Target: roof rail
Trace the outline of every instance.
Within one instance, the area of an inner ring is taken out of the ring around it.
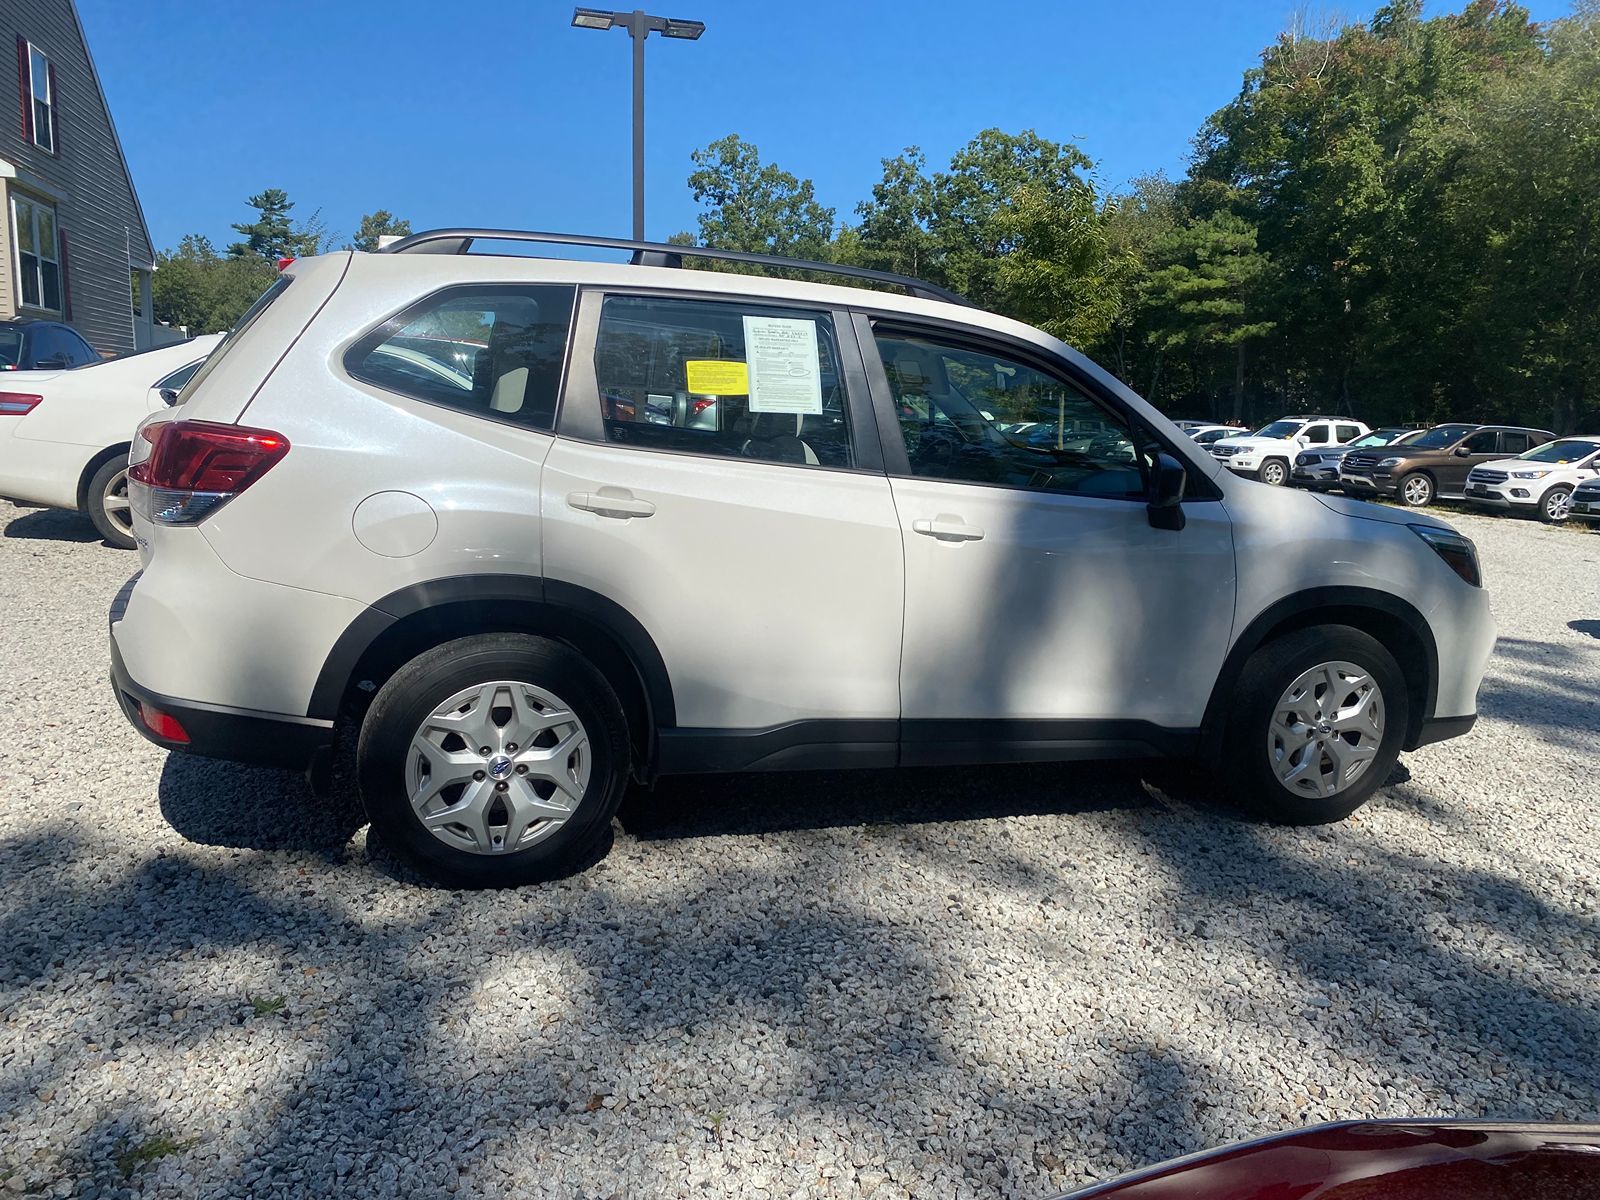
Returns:
[[[476,240],[500,240],[632,251],[631,262],[637,265],[681,267],[685,257],[700,258],[793,270],[802,270],[873,281],[901,287],[911,296],[970,306],[971,302],[950,290],[913,277],[866,268],[707,247],[629,240],[598,236],[486,228],[447,228],[419,232],[387,245],[379,253],[467,254]]]

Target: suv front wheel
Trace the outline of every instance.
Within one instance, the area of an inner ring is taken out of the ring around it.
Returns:
[[[587,866],[608,830],[627,781],[630,750],[624,713],[610,685],[588,661],[564,643],[521,634],[488,634],[455,640],[423,653],[396,672],[379,691],[363,721],[357,751],[357,770],[367,814],[383,842],[420,874],[451,887],[512,886],[556,877]]]
[[[1260,481],[1270,486],[1284,486],[1289,478],[1289,466],[1285,460],[1273,458],[1263,463],[1259,470],[1259,477]]]
[[[1267,820],[1294,826],[1338,821],[1356,810],[1387,778],[1396,762],[1407,721],[1408,699],[1400,669],[1388,651],[1371,636],[1348,626],[1326,625],[1296,631],[1266,644],[1252,655],[1240,677],[1225,739],[1221,778],[1230,796]]]

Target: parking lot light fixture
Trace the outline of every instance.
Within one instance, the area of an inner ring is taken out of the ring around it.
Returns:
[[[703,22],[651,15],[642,10],[616,11],[579,7],[574,9],[572,27],[595,30],[626,29],[633,43],[633,238],[637,241],[644,240],[644,48],[647,37],[653,32],[678,40],[698,40],[705,30]]]

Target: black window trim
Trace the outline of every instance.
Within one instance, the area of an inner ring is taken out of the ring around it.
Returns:
[[[887,471],[892,478],[914,479],[1077,500],[1098,500],[1141,505],[1148,501],[1144,496],[1099,496],[970,480],[942,480],[912,474],[887,377],[875,340],[876,326],[974,349],[982,353],[995,353],[997,347],[1023,364],[1048,375],[1058,375],[1135,434],[1141,433],[1186,468],[1187,482],[1184,503],[1221,501],[1223,492],[1160,432],[1073,364],[1013,335],[957,322],[886,310],[853,309],[857,340],[865,359]]]
[[[412,299],[353,338],[339,357],[339,363],[347,379],[389,397],[394,397],[547,437],[554,437],[560,425],[561,403],[572,362],[580,286],[570,282],[520,279],[449,284]],[[355,365],[401,330],[427,307],[460,294],[503,294],[521,289],[564,287],[572,292],[562,363],[555,390],[555,404],[549,429],[488,410],[480,411],[402,391],[362,375]]]
[[[563,390],[558,404],[556,430],[558,437],[593,445],[622,449],[631,454],[661,454],[712,462],[733,462],[819,472],[883,476],[885,472],[881,439],[870,395],[870,384],[850,311],[824,302],[810,302],[697,289],[603,285],[579,285],[579,297]],[[616,442],[607,438],[594,363],[594,354],[604,302],[610,298],[662,299],[730,304],[748,309],[789,311],[808,316],[825,315],[832,323],[842,380],[853,463],[850,467],[777,461]]]

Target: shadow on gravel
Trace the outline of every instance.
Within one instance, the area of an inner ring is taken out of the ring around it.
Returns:
[[[79,513],[56,509],[22,509],[12,506],[9,513],[21,513],[4,525],[3,536],[7,538],[31,540],[48,540],[77,543],[104,542],[87,518]],[[8,510],[0,509],[0,520],[4,520]]]
[[[206,845],[268,851],[298,850],[342,855],[354,834],[367,822],[358,799],[347,791],[325,797],[315,795],[303,777],[293,772],[246,767],[181,753],[168,754],[157,788],[162,816],[185,840]]]
[[[679,839],[863,826],[902,826],[944,822],[987,821],[1003,817],[1071,814],[1148,806],[1152,800],[1141,788],[1139,766],[1119,764],[1017,765],[951,769],[917,768],[894,771],[804,772],[666,778],[650,790],[634,788],[626,796],[618,818],[624,830],[640,840]]]
[[[1576,632],[1588,635],[1593,638],[1600,638],[1600,620],[1581,619],[1568,622],[1568,628]]]
[[[1600,736],[1600,684],[1596,684],[1593,653],[1584,647],[1504,637],[1497,643],[1496,657],[1507,669],[1486,675],[1478,695],[1479,711],[1485,716],[1509,721],[1546,741],[1591,754]]]

